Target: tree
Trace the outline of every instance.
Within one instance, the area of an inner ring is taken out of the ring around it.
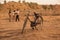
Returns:
[[[20,3],[21,1],[22,0],[17,1]]]
[[[25,3],[25,0],[23,0],[23,3]]]
[[[6,0],[4,0],[4,4],[6,4]]]

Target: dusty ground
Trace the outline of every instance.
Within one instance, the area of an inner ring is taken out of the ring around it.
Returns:
[[[21,17],[20,22],[9,22],[8,19],[4,18],[1,19],[0,17],[0,40],[60,40],[60,16],[43,16],[44,20],[44,22],[42,26],[40,25],[38,26],[38,30],[39,31],[35,30],[33,32],[29,26],[29,22],[27,25],[25,29],[24,34],[21,34],[21,30],[23,26],[24,18],[22,18]]]

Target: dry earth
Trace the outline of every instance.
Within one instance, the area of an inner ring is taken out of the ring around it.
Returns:
[[[25,16],[21,17],[19,22],[10,22],[9,23],[8,18],[2,18],[4,17],[1,18],[0,16],[0,40],[60,40],[60,16],[43,16],[44,20],[44,21],[43,25],[41,25],[37,26],[38,30],[39,31],[35,30],[33,32],[29,25],[29,22],[28,22],[23,34],[21,34],[21,30],[23,26],[24,20],[25,18],[23,17]]]

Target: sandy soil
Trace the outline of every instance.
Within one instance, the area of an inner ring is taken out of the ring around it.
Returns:
[[[29,25],[29,21],[27,24],[27,26],[26,26],[23,34],[21,34],[21,30],[23,26],[24,20],[23,16],[22,19],[21,17],[19,22],[9,22],[8,19],[4,18],[1,19],[0,17],[0,40],[60,40],[60,16],[43,16],[44,20],[44,21],[43,25],[39,25],[37,26],[38,30],[39,31],[35,30],[33,32]]]

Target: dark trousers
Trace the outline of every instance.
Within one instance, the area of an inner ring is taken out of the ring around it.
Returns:
[[[31,24],[30,25],[33,30],[34,30],[35,27],[36,29],[36,23],[32,21],[31,20]]]
[[[16,21],[19,21],[19,15],[16,15]]]

